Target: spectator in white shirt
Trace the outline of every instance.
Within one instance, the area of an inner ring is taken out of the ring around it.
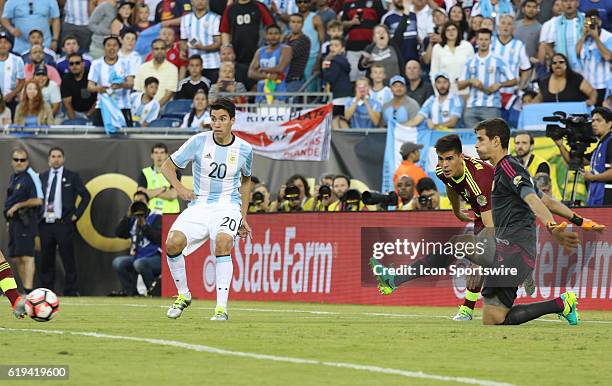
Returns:
[[[53,81],[49,79],[45,65],[38,65],[34,71],[34,79],[38,84],[42,91],[43,100],[51,107],[52,112],[53,116],[57,115],[59,111],[61,102],[61,93],[58,85]]]
[[[198,90],[193,99],[193,103],[191,112],[185,116],[181,126],[183,128],[191,128],[195,131],[201,131],[210,130],[211,118],[208,109],[208,99],[204,90]]]
[[[474,56],[474,49],[472,45],[464,39],[457,25],[451,22],[444,25],[441,32],[441,42],[437,44],[433,47],[430,74],[435,74],[441,71],[449,75],[451,86],[451,92],[455,93],[462,96],[467,96],[469,89],[458,90],[457,82],[464,70],[466,62]],[[432,77],[432,83],[435,81]]]

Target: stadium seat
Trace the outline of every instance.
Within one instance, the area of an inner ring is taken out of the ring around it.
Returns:
[[[149,124],[149,127],[170,127],[175,128],[180,126],[182,122],[180,119],[176,118],[161,118],[153,121]]]
[[[91,123],[88,119],[84,118],[76,118],[72,119],[66,119],[62,121],[62,125],[70,125],[79,126],[86,125]]]
[[[175,100],[170,101],[164,106],[161,114],[161,118],[182,118],[191,111],[192,100],[186,99],[181,99]]]

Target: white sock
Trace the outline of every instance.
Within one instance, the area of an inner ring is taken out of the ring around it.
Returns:
[[[180,255],[173,257],[168,256],[167,259],[168,265],[176,287],[180,295],[184,295],[190,298],[191,296],[190,292],[188,288],[186,275],[184,254],[183,256],[182,252]]]
[[[233,266],[230,254],[222,256],[216,256],[216,275],[217,297],[217,305],[222,307],[227,310],[227,305],[230,286],[233,273]]]

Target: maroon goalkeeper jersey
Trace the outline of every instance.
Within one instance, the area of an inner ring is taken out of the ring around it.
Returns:
[[[479,159],[466,156],[464,156],[464,174],[459,178],[446,178],[443,173],[441,166],[436,167],[436,174],[438,178],[451,188],[467,202],[470,204],[471,208],[475,215],[475,234],[484,228],[480,213],[491,210],[491,195],[494,173],[494,168],[489,164]]]

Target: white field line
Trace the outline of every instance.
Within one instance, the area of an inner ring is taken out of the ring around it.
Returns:
[[[275,313],[305,313],[318,315],[339,316],[372,316],[398,318],[412,318],[435,319],[443,319],[452,320],[452,316],[444,315],[416,314],[390,313],[346,313],[310,310],[288,309],[275,309],[253,308],[231,307],[230,310],[250,312]],[[73,306],[121,306],[130,307],[153,308],[168,308],[168,306],[162,305],[156,306],[152,305],[128,303],[92,303],[70,302],[62,302],[61,304]],[[580,323],[608,324],[612,324],[612,320],[585,320],[581,319]],[[546,319],[536,319],[534,321],[541,322],[568,323],[562,320]],[[191,308],[205,310],[212,310],[215,308],[203,307],[193,307]],[[474,319],[482,319],[479,317],[474,317]]]
[[[32,329],[20,329],[0,327],[0,331],[22,332],[63,335],[82,336],[102,339],[121,340],[132,341],[179,348],[183,349],[220,355],[240,357],[268,361],[310,365],[340,368],[384,374],[403,376],[401,377],[432,380],[457,383],[490,386],[513,386],[512,384],[480,379],[464,377],[445,376],[425,373],[418,371],[412,371],[341,362],[332,362],[309,359],[253,353],[247,352],[225,350],[213,347],[170,340],[114,335],[92,332],[77,332],[54,330]]]

